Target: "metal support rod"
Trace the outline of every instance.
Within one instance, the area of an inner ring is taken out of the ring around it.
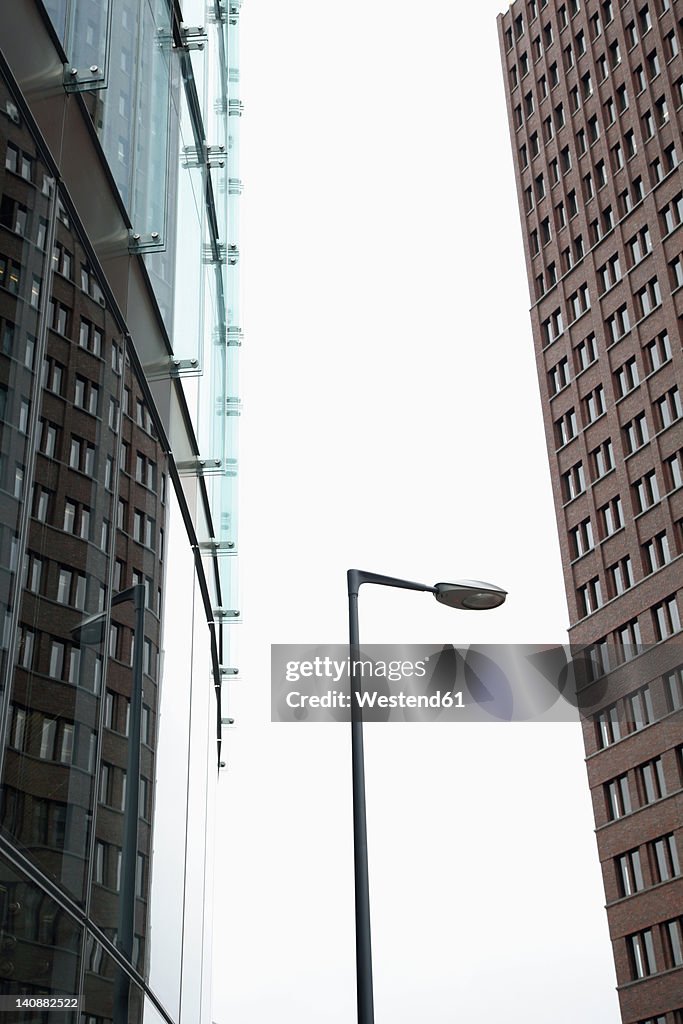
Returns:
[[[356,945],[356,964],[358,1024],[374,1024],[374,1014],[369,889],[363,734],[362,708],[355,695],[361,692],[362,680],[354,665],[359,659],[358,589],[361,582],[370,582],[358,578],[359,574],[355,569],[347,573],[349,604],[349,643],[352,668],[352,702],[351,725],[353,812],[355,904]]]

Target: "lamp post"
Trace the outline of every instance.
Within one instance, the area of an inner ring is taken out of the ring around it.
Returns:
[[[355,905],[357,1012],[358,1024],[374,1024],[374,1014],[369,889],[362,707],[356,695],[360,695],[362,683],[356,667],[360,655],[359,644],[358,597],[360,586],[365,583],[433,593],[437,601],[450,607],[467,610],[485,610],[503,605],[507,595],[506,591],[494,585],[470,580],[428,585],[353,569],[347,572],[349,607],[349,643],[351,666],[352,706],[351,727],[353,814]]]
[[[134,640],[128,745],[127,780],[123,823],[119,915],[119,925],[117,931],[117,945],[128,961],[132,963],[136,895],[135,891],[137,856],[137,833],[139,810],[140,752],[143,687],[143,663],[145,608],[145,585],[140,582],[112,596],[111,607],[128,602],[133,602],[135,614]],[[84,621],[71,632],[74,640],[82,645],[103,643],[106,616],[103,612]],[[126,1024],[128,1016],[129,979],[120,968],[115,982],[114,1001],[114,1019],[117,1024]]]

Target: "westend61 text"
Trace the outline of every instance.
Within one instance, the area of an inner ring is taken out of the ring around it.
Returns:
[[[454,693],[450,691],[438,692],[428,695],[406,694],[402,692],[393,695],[381,694],[375,691],[355,692],[351,695],[342,691],[327,691],[327,693],[314,695],[304,694],[298,691],[290,691],[285,698],[289,708],[329,708],[350,709],[353,696],[358,707],[366,709],[407,708],[464,708],[461,690]]]

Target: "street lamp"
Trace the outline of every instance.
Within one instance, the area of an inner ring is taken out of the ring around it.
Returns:
[[[357,1004],[357,1024],[374,1024],[374,1017],[367,838],[362,709],[356,694],[361,694],[361,678],[355,667],[360,655],[359,644],[358,595],[360,586],[365,583],[432,593],[439,602],[450,607],[466,610],[487,610],[503,605],[507,595],[506,591],[494,585],[477,581],[467,580],[450,583],[438,583],[433,586],[353,569],[347,572],[349,607],[349,643],[352,672],[352,718],[351,722],[355,904]]]
[[[124,603],[133,602],[135,617],[131,696],[129,724],[126,794],[123,823],[119,916],[119,926],[117,932],[117,944],[128,961],[132,963],[136,895],[137,839],[139,808],[141,724],[143,692],[143,660],[146,587],[140,582],[112,596],[111,607]],[[73,640],[81,645],[101,645],[105,638],[106,613],[99,613],[81,622],[72,632]],[[128,1002],[129,980],[120,968],[115,982],[114,1003],[114,1018],[117,1024],[124,1024],[128,1019]]]

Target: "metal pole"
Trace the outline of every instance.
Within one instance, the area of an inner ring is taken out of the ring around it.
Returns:
[[[138,819],[139,815],[141,722],[143,689],[143,666],[145,607],[145,584],[137,584],[118,596],[120,600],[111,603],[122,603],[124,594],[133,599],[135,615],[134,650],[129,726],[126,792],[123,826],[118,938],[117,945],[128,961],[132,963],[135,917]],[[128,1017],[129,979],[122,969],[118,968],[114,995],[116,1024],[126,1024]]]
[[[354,665],[359,659],[358,591],[360,583],[358,571],[350,570],[347,575],[349,603],[349,647],[352,667],[351,676],[352,703],[351,720],[354,862],[357,994],[357,1024],[374,1024],[374,1011],[372,965],[367,838],[362,708],[355,697],[362,692],[362,680]]]

